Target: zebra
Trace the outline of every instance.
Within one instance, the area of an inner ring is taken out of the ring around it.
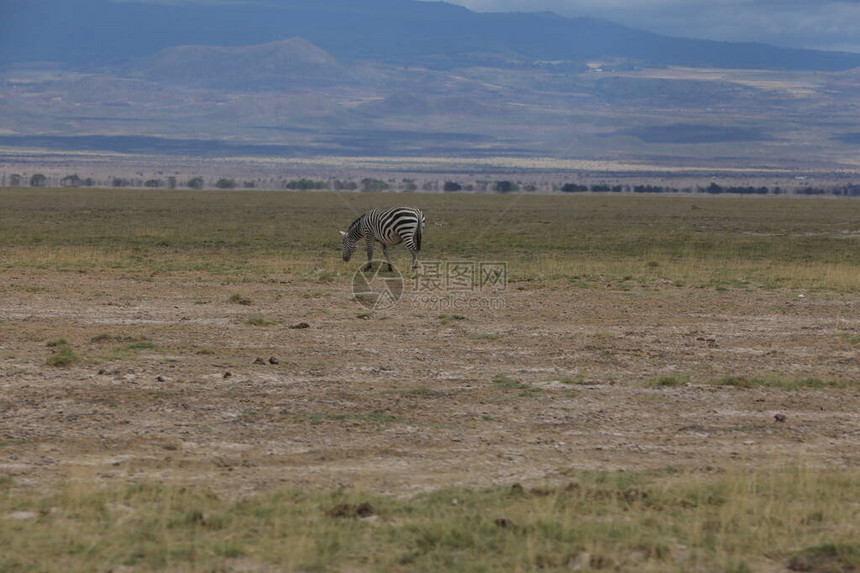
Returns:
[[[349,261],[361,237],[365,236],[368,263],[361,268],[366,269],[371,268],[373,256],[373,244],[375,240],[381,243],[383,252],[388,266],[388,272],[393,272],[393,267],[386,247],[404,242],[412,255],[412,270],[417,269],[418,265],[417,255],[421,248],[422,232],[426,220],[424,215],[419,209],[408,207],[397,207],[388,209],[373,209],[358,217],[350,226],[348,231],[341,231],[343,246],[343,261]]]

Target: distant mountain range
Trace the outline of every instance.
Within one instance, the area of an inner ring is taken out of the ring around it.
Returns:
[[[342,61],[365,59],[404,65],[425,65],[441,70],[476,64],[516,66],[613,58],[646,65],[834,71],[860,67],[860,54],[782,48],[754,43],[735,43],[673,38],[589,18],[564,18],[551,13],[477,13],[445,3],[402,0],[253,0],[229,2],[149,2],[98,0],[3,0],[0,10],[0,65],[5,66],[48,60],[76,68],[114,64],[125,59],[146,57],[176,46],[253,46],[302,37]],[[168,51],[158,56],[166,61],[175,54]],[[201,49],[184,48],[183,57],[195,57],[187,52]],[[223,57],[255,57],[249,53],[242,56],[224,53]],[[162,70],[169,75],[169,62],[161,63]]]
[[[477,13],[445,3],[404,0],[249,0],[218,1],[0,0],[0,160],[43,151],[207,157],[533,157],[586,158],[691,166],[824,166],[835,171],[855,165],[860,131],[860,54],[785,49],[771,46],[671,38],[594,19],[570,19],[547,13]]]

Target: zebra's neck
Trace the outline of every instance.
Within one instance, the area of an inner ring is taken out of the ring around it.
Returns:
[[[347,234],[349,240],[354,243],[360,239],[364,234],[363,227],[364,229],[364,220],[367,215],[362,215],[353,222],[350,227]]]

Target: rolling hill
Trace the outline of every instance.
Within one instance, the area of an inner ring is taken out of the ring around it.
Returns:
[[[126,58],[149,56],[166,48],[191,45],[228,46],[260,45],[300,36],[341,59],[369,59],[398,64],[425,65],[445,69],[489,61],[496,65],[520,65],[543,61],[582,61],[597,58],[619,58],[643,64],[772,69],[844,70],[860,66],[860,54],[788,49],[753,43],[732,43],[668,37],[589,18],[564,18],[551,13],[477,13],[445,3],[402,0],[298,0],[203,3],[161,3],[101,0],[4,0],[0,22],[0,64],[7,66],[24,62],[53,61],[76,67],[109,63]]]
[[[302,38],[292,38],[260,45],[231,47],[193,45],[167,48],[127,69],[133,75],[140,75],[152,81],[183,84],[214,88],[253,89],[288,89],[298,83],[304,88],[323,86],[351,80],[349,70],[328,53]]]

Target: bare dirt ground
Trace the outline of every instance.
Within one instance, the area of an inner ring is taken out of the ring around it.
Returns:
[[[650,469],[675,467],[714,472],[727,467],[808,463],[836,467],[860,466],[860,301],[856,295],[746,289],[713,290],[661,285],[602,285],[584,289],[567,282],[509,283],[501,310],[413,308],[408,291],[395,309],[370,314],[351,298],[348,279],[321,282],[288,275],[237,283],[198,273],[140,276],[126,271],[70,272],[6,269],[0,285],[0,472],[23,484],[44,488],[64,479],[155,480],[203,484],[221,493],[240,495],[281,488],[354,487],[403,496],[439,486],[548,482],[582,469]],[[723,377],[765,375],[787,380],[854,381],[848,388],[738,388],[707,383]],[[63,368],[46,364],[62,338],[83,360]],[[646,380],[668,375],[683,383],[673,387],[647,387]]]

